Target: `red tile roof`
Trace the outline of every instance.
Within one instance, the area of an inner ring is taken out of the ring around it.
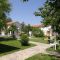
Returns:
[[[34,27],[39,28],[45,26],[42,24],[39,24],[31,26]]]

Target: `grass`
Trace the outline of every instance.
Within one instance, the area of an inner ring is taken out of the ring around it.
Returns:
[[[47,51],[55,51],[54,46],[49,48],[48,47]]]
[[[44,39],[46,38],[43,37],[34,37],[30,38],[30,42],[31,41],[43,43],[47,43],[48,41]]]
[[[31,44],[28,46],[22,46],[20,42],[21,41],[15,40],[11,40],[7,41],[0,41],[0,56],[7,54],[12,53],[16,51],[22,50],[33,46],[35,45]]]
[[[54,46],[47,49],[47,51],[55,51],[60,53],[60,45],[58,46],[57,46],[56,51]]]
[[[59,58],[52,56],[44,54],[38,54],[36,55],[31,57],[25,60],[60,60]]]

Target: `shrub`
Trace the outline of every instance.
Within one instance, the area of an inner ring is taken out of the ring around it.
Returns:
[[[33,31],[33,35],[36,37],[43,37],[44,35],[43,31],[41,29],[37,29]]]
[[[60,40],[60,35],[59,33],[56,37],[57,40]]]
[[[57,52],[60,53],[60,45],[58,46],[57,47]]]
[[[21,44],[25,46],[29,45],[29,39],[27,34],[22,34],[21,37]]]

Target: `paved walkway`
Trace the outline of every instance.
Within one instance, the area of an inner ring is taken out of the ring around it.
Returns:
[[[5,55],[1,57],[0,56],[0,60],[25,60],[25,59],[30,57],[39,53],[46,53],[46,49],[52,46],[53,45],[40,43],[35,42],[31,42],[30,40],[30,43],[36,44],[36,46],[29,48],[16,52],[15,52],[11,54]]]

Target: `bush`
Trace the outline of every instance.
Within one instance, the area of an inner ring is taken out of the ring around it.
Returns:
[[[29,45],[29,39],[27,34],[22,34],[21,37],[21,44],[25,46]]]
[[[60,45],[58,46],[57,47],[57,52],[60,53]]]
[[[43,37],[43,33],[41,32],[42,33],[38,32],[39,33],[35,32],[34,35],[36,37]]]
[[[36,37],[43,37],[44,35],[43,31],[40,29],[35,29],[37,30],[33,31],[33,35]]]
[[[59,33],[56,37],[57,40],[60,40],[60,35]]]

